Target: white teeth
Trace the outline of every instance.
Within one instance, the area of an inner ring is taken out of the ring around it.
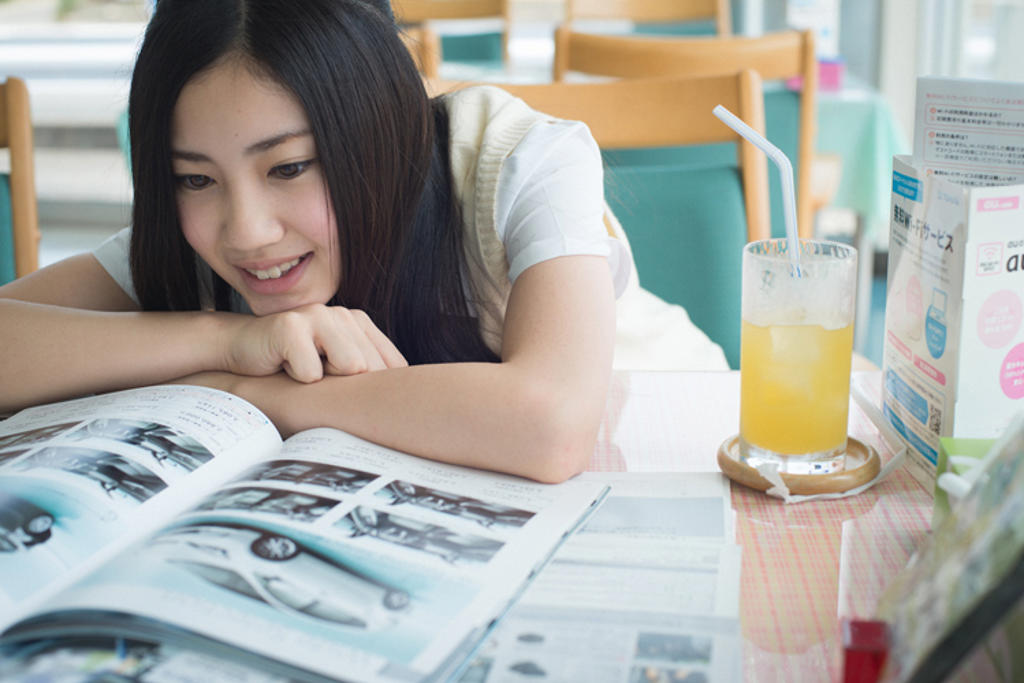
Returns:
[[[296,258],[289,262],[273,266],[265,270],[261,270],[245,269],[251,274],[261,280],[272,279],[276,279],[280,277],[300,262],[301,258]]]

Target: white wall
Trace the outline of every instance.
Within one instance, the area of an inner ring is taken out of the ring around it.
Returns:
[[[879,62],[878,88],[886,97],[907,138],[911,139],[913,128],[916,77],[918,73],[920,28],[918,4],[915,0],[881,0],[878,42]]]

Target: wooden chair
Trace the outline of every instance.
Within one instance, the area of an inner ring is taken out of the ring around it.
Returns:
[[[6,81],[0,83],[0,148],[8,148],[10,161],[10,172],[7,178],[0,176],[4,191],[9,189],[10,201],[7,207],[0,198],[0,227],[9,221],[10,229],[0,236],[0,243],[7,241],[11,244],[13,255],[13,271],[5,274],[3,280],[24,276],[38,268],[38,246],[40,237],[35,186],[33,148],[33,135],[28,91],[23,80],[9,76]],[[0,273],[11,268],[5,264],[0,264]]]
[[[430,24],[434,20],[483,19],[496,17],[502,20],[503,26],[501,33],[501,53],[503,61],[507,61],[508,45],[509,0],[392,0],[392,8],[397,23],[407,31],[414,28],[418,33],[410,34],[419,41],[419,46],[413,51],[414,57],[419,57],[426,68],[421,71],[425,77],[436,78],[436,68],[431,74],[427,69],[439,63],[443,57],[442,41]],[[430,55],[424,56],[424,50],[435,51]]]
[[[632,78],[675,75],[686,76],[704,76],[719,73],[732,73],[741,69],[755,69],[765,82],[801,78],[794,164],[796,174],[797,220],[801,237],[811,237],[813,233],[813,217],[812,168],[815,162],[816,110],[818,72],[812,31],[784,31],[756,37],[694,37],[690,38],[604,35],[577,32],[566,26],[560,26],[555,33],[555,80],[562,81],[569,72],[620,78]],[[768,125],[770,140],[773,131]],[[786,147],[772,140],[785,151]]]
[[[409,26],[402,29],[400,35],[406,47],[410,52],[419,71],[427,79],[438,79],[441,57],[441,49],[439,37],[434,31],[425,26]]]
[[[566,21],[581,20],[628,20],[640,24],[699,22],[714,22],[716,33],[720,36],[726,36],[732,33],[730,0],[566,0]]]
[[[747,70],[731,75],[692,79],[665,78],[633,79],[600,83],[534,84],[499,84],[501,88],[521,98],[533,108],[560,118],[584,121],[602,150],[625,148],[633,149],[733,142],[740,143],[739,162],[747,220],[747,241],[767,238],[769,234],[766,166],[763,154],[711,114],[714,105],[721,104],[748,122],[755,130],[764,131],[761,79],[754,71]]]
[[[740,282],[742,247],[750,240],[763,239],[769,235],[767,168],[764,155],[714,116],[711,110],[720,103],[762,133],[765,126],[760,76],[750,69],[732,74],[693,78],[677,77],[578,83],[495,84],[527,102],[533,108],[560,118],[586,122],[603,153],[642,148],[659,148],[696,145],[713,147],[723,153],[716,167],[647,166],[641,167],[606,165],[605,193],[609,206],[622,225],[632,248],[641,286],[666,300],[684,306],[694,323],[724,348],[731,367],[738,367],[740,316]],[[432,83],[427,86],[435,94],[468,84]]]
[[[400,25],[409,24],[417,24],[436,19],[452,19],[485,18],[498,16],[508,19],[508,0],[392,0],[392,7],[396,20]]]

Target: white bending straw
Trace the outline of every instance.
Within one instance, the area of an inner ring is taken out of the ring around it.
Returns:
[[[727,125],[760,149],[774,162],[779,169],[782,187],[785,224],[791,262],[794,268],[794,274],[799,274],[799,245],[796,218],[794,176],[791,162],[785,154],[765,138],[722,105],[717,105],[713,110],[714,114]]]

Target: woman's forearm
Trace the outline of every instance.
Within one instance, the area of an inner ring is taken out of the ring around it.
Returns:
[[[271,377],[235,377],[230,389],[263,409],[285,436],[304,429],[325,426],[336,427],[376,443],[432,459],[511,473],[550,483],[564,480],[584,469],[591,456],[602,416],[610,373],[596,373],[592,378],[569,380],[551,373],[545,378],[509,363],[459,363],[413,366],[344,377],[328,377],[314,384],[300,384],[281,374]]]
[[[30,405],[99,392],[158,383],[200,371],[224,369],[222,344],[217,343],[225,320],[223,315],[203,312],[172,313],[100,312],[0,299],[0,387],[0,411],[8,412]]]
[[[585,469],[591,457],[604,410],[611,373],[615,324],[614,296],[606,263],[596,256],[555,259],[533,266],[520,275],[510,297],[503,330],[502,363],[452,363],[395,368],[343,377],[327,377],[313,384],[300,384],[280,375],[260,378],[235,377],[229,390],[249,399],[266,412],[285,435],[311,427],[332,426],[385,446],[436,460],[506,472],[546,482],[562,481]]]

